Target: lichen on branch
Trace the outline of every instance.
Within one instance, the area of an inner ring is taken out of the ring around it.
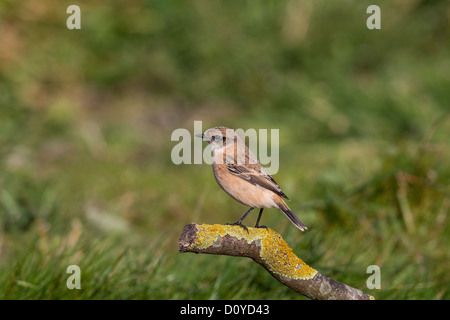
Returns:
[[[185,226],[179,240],[179,252],[188,252],[248,257],[261,265],[273,276],[279,281],[290,288],[312,299],[369,299],[373,298],[356,289],[321,275],[318,271],[307,265],[303,260],[296,256],[280,235],[271,229],[259,228],[248,228],[248,231],[239,226],[214,224],[214,225],[192,223]]]

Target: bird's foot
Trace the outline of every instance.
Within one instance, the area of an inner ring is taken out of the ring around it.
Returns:
[[[239,221],[238,222],[232,223],[228,223],[225,225],[236,225],[241,227],[249,233],[249,232],[248,228]]]
[[[253,227],[256,228],[261,228],[268,229],[268,227],[264,225],[261,225],[261,226],[257,224]]]

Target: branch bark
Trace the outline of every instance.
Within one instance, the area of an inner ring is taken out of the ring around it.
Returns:
[[[225,255],[250,258],[262,266],[274,277],[283,284],[301,294],[311,299],[322,300],[330,299],[345,300],[368,300],[374,298],[359,290],[324,276],[297,257],[279,234],[270,229],[258,228],[248,228],[248,232],[239,226],[198,224],[192,223],[185,226],[179,239],[179,251],[208,254]]]

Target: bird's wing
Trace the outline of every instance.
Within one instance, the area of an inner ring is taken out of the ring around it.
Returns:
[[[280,196],[285,198],[289,200],[289,198],[283,193],[281,189],[273,178],[265,172],[260,163],[254,164],[247,164],[243,165],[237,164],[227,164],[226,166],[229,172],[234,175],[254,185],[257,185],[267,189],[275,193]]]

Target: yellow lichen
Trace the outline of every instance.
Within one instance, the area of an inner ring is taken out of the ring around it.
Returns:
[[[317,273],[317,271],[309,266],[294,254],[291,248],[286,243],[279,234],[268,228],[266,235],[262,238],[260,255],[269,265],[272,271],[283,276],[295,279],[312,279]]]
[[[218,237],[223,237],[227,234],[240,240],[244,238],[249,244],[254,241],[261,238],[261,229],[254,228],[250,228],[248,233],[242,228],[238,226],[213,224],[215,225],[197,225],[197,238],[194,246],[200,249],[204,249],[209,247],[216,241]]]
[[[248,228],[248,232],[239,226],[223,225],[216,225],[197,225],[197,239],[193,245],[198,248],[203,249],[210,247],[219,237],[223,237],[227,234],[240,240],[245,239],[249,244],[259,239],[261,247],[260,256],[267,264],[272,272],[293,279],[312,279],[318,272],[306,264],[292,252],[292,250],[286,243],[281,236],[271,229],[253,228]]]

